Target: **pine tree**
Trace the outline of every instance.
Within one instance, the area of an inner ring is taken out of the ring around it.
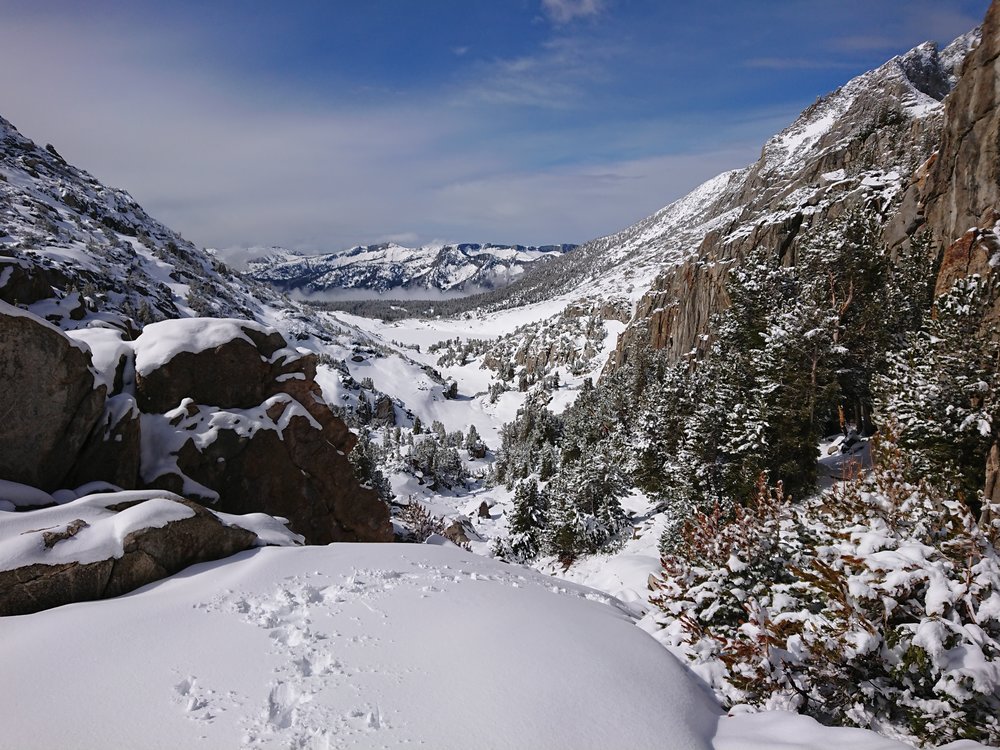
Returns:
[[[383,457],[382,450],[372,440],[368,430],[363,428],[359,431],[358,440],[348,457],[354,469],[355,475],[360,483],[373,489],[384,502],[390,500],[393,496],[389,482],[380,468],[380,462]]]
[[[547,522],[544,498],[535,480],[526,480],[519,483],[515,489],[513,509],[509,526],[509,534],[500,547],[501,556],[520,562],[528,562],[537,557],[542,548],[542,534]]]
[[[995,303],[997,290],[976,276],[959,280],[951,290],[936,301],[934,314],[926,318],[922,330],[910,335],[905,348],[890,357],[889,373],[879,381],[879,413],[898,424],[900,446],[907,452],[915,475],[928,476],[950,485],[969,506],[978,511],[984,482],[987,456],[997,439],[1000,422],[1000,348],[991,331],[982,330],[983,313]]]

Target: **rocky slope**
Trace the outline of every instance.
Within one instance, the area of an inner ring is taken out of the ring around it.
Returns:
[[[724,285],[729,267],[756,251],[778,255],[784,263],[794,263],[797,244],[811,227],[831,221],[854,206],[873,205],[887,219],[894,214],[909,183],[939,145],[944,119],[943,100],[956,84],[963,60],[980,36],[978,30],[962,36],[940,52],[933,43],[924,44],[855,79],[810,107],[791,125],[764,145],[759,161],[746,170],[726,176],[727,191],[714,224],[683,257],[668,258],[663,271],[637,305],[633,321],[620,339],[611,366],[625,362],[636,345],[667,350],[672,358],[680,358],[704,345],[712,316],[728,305]],[[915,228],[912,220],[900,222],[904,231]]]
[[[439,293],[470,294],[503,287],[522,276],[528,268],[539,265],[574,249],[574,245],[525,246],[485,244],[434,245],[411,248],[392,243],[359,246],[345,252],[302,256],[275,249],[267,255],[249,262],[246,271],[248,276],[285,291],[295,291],[308,296],[319,294],[333,298],[346,290],[371,296],[402,294],[412,297],[432,297]]]

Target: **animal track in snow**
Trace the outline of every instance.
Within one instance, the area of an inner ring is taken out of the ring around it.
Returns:
[[[372,629],[389,622],[382,600],[397,587],[409,587],[417,598],[435,597],[453,587],[488,583],[518,588],[532,580],[519,568],[485,574],[477,570],[474,564],[438,565],[413,562],[401,570],[355,568],[346,574],[303,573],[282,579],[267,592],[227,591],[199,608],[209,612],[228,614],[268,633],[267,654],[277,659],[264,697],[254,710],[244,713],[242,746],[249,748],[329,748],[353,745],[355,741],[373,732],[393,732],[380,738],[378,743],[408,742],[382,700],[381,686],[400,685],[413,670],[402,670],[361,653],[380,646],[384,632]],[[193,677],[177,685],[178,699],[193,716],[210,720],[221,704],[211,691],[202,691]],[[614,606],[614,600],[574,586],[550,584],[545,587],[560,595],[592,599]],[[352,655],[359,658],[352,666]]]

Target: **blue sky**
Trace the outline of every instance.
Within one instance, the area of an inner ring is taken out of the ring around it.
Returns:
[[[153,214],[201,245],[279,244],[304,249],[329,250],[389,239],[404,241],[578,242],[613,232],[654,211],[718,172],[754,161],[763,142],[818,96],[927,39],[946,42],[980,22],[988,0],[698,0],[356,0],[352,2],[28,2],[0,0],[0,113],[39,143],[51,142],[72,162],[132,194]]]

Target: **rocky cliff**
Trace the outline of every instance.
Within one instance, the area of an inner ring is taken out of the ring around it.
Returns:
[[[960,79],[944,105],[944,122],[938,155],[929,172],[925,190],[926,216],[929,227],[940,246],[947,246],[971,228],[992,229],[998,217],[997,210],[1000,205],[1000,91],[1000,4],[993,2],[987,14],[982,29],[982,42],[968,57]]]
[[[944,118],[943,101],[956,84],[963,61],[980,36],[977,30],[959,38],[943,50],[928,42],[855,79],[810,107],[790,126],[766,143],[759,160],[746,170],[728,175],[726,199],[713,209],[719,216],[690,253],[668,265],[638,303],[633,320],[620,338],[610,368],[626,362],[636,347],[664,348],[675,360],[706,346],[712,317],[728,304],[724,283],[730,267],[757,251],[779,256],[785,264],[794,263],[797,245],[810,228],[831,221],[856,205],[870,205],[889,217],[919,168],[929,159],[940,141]]]

